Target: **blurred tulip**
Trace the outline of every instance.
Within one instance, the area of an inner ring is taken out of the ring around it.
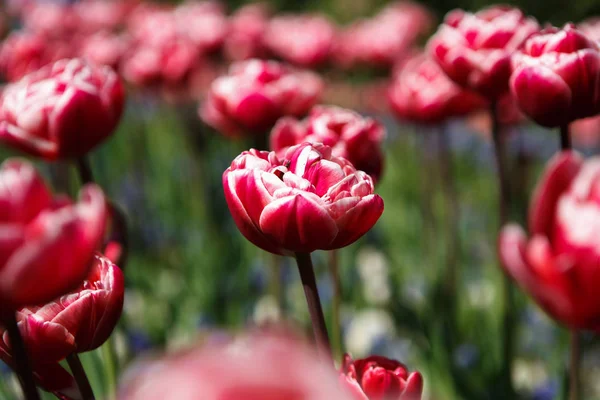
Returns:
[[[584,33],[588,38],[594,41],[600,41],[600,18],[596,17],[591,18],[587,19],[577,25],[577,29]]]
[[[125,18],[127,9],[125,1],[105,0],[84,0],[73,3],[73,13],[77,19],[78,31],[84,34],[93,34],[103,32],[116,31],[119,26],[123,23]]]
[[[104,233],[107,210],[104,195],[96,185],[85,185],[80,193],[80,200],[73,204],[68,198],[59,196],[53,198],[39,175],[31,164],[18,160],[7,160],[0,168],[0,258],[0,305],[7,310],[27,305],[44,303],[62,295],[80,284],[88,273],[95,251],[101,244]]]
[[[80,56],[85,59],[96,65],[105,65],[110,67],[115,70],[119,70],[120,64],[128,49],[128,43],[124,36],[106,32],[100,32],[86,37],[79,52]]]
[[[334,25],[326,18],[320,15],[290,15],[279,15],[272,19],[265,34],[265,42],[268,48],[277,56],[293,64],[309,68],[315,68],[322,65],[328,60],[335,33]]]
[[[417,45],[417,41],[420,36],[426,34],[431,28],[433,19],[428,10],[419,4],[407,2],[399,2],[386,7],[378,14],[372,18],[360,21],[349,26],[337,35],[332,51],[332,56],[337,65],[343,68],[348,68],[358,64],[372,67],[391,68],[397,60]]]
[[[214,345],[173,356],[160,360],[152,361],[133,369],[126,377],[118,399],[127,400],[190,400],[194,399],[245,400],[273,400],[277,399],[296,400],[349,400],[353,397],[340,386],[330,365],[323,364],[312,349],[303,342],[279,335],[258,333],[226,345]]]
[[[350,110],[334,107],[317,106],[311,110],[310,116],[303,122],[292,118],[283,118],[278,121],[271,133],[270,142],[271,150],[275,151],[280,158],[284,156],[290,147],[306,142],[317,143],[322,143],[332,148],[332,154],[336,157],[341,157],[347,159],[358,169],[367,173],[376,181],[380,180],[383,164],[383,153],[380,147],[385,136],[385,129],[380,123],[373,119],[364,117]]]
[[[547,28],[527,40],[521,51],[517,52],[513,58],[513,73],[510,80],[511,90],[521,110],[539,124],[548,127],[565,125],[574,120],[595,115],[600,112],[600,47],[598,43],[588,38],[571,24],[567,24],[563,29]]]
[[[597,244],[597,233],[600,226],[600,198],[597,191],[600,186],[600,158],[594,158],[584,161],[578,154],[571,151],[564,151],[554,156],[548,164],[530,205],[529,229],[532,236],[529,240],[519,226],[509,225],[502,229],[499,239],[500,255],[506,270],[550,316],[573,329],[600,330],[600,299],[597,295],[597,288],[600,283],[597,267],[599,256]]]
[[[475,93],[462,88],[449,79],[437,63],[426,55],[420,54],[407,61],[401,69],[391,86],[388,93],[389,102],[393,111],[401,119],[420,123],[435,124],[450,118],[466,115],[485,106],[485,100]]]
[[[491,100],[495,100],[501,95],[508,91],[508,83],[511,71],[510,59],[512,55],[530,35],[538,31],[539,27],[536,21],[532,18],[527,18],[520,10],[506,6],[493,6],[473,14],[464,12],[460,10],[454,10],[447,14],[444,22],[436,33],[429,41],[428,48],[431,54],[449,77],[461,86],[475,91]]]
[[[68,40],[76,33],[79,26],[77,17],[70,5],[57,2],[35,1],[24,9],[23,20],[23,24],[26,30],[40,35],[47,39],[61,39]]]
[[[278,254],[309,253],[318,249],[329,250],[344,247],[352,243],[371,229],[383,212],[383,200],[373,192],[373,182],[369,175],[354,168],[347,160],[333,156],[330,146],[305,143],[288,149],[284,157],[280,158],[273,152],[252,150],[244,152],[236,158],[222,176],[226,200],[233,218],[243,235],[255,245],[267,251]]]
[[[347,353],[344,357],[341,369],[341,381],[349,387],[357,400],[420,400],[422,395],[423,385],[423,380],[420,372],[409,372],[406,366],[397,361],[379,356],[371,356],[365,359],[353,360]]]
[[[570,124],[569,129],[574,142],[578,144],[579,146],[587,148],[597,148],[600,144],[600,116],[586,118],[577,120]]]
[[[318,100],[322,92],[323,84],[319,76],[307,71],[298,71],[273,61],[263,61],[254,59],[233,64],[230,68],[229,74],[216,79],[211,86],[207,99],[201,104],[200,115],[203,120],[223,134],[229,136],[257,135],[266,134],[281,116],[301,116],[307,113]]]
[[[228,30],[227,19],[221,6],[217,2],[187,1],[178,6],[174,11],[174,19],[177,26],[181,33],[189,38],[197,47],[202,54],[218,50],[222,45]]]
[[[261,3],[253,3],[240,8],[231,16],[229,24],[229,32],[225,39],[224,48],[224,52],[228,59],[236,61],[244,60],[252,58],[263,58],[267,52],[264,42],[264,34],[268,26],[269,18],[267,7]]]
[[[0,50],[0,73],[9,81],[15,81],[21,78],[25,75],[38,69],[52,61],[51,56],[50,48],[52,44],[47,42],[41,35],[35,34],[28,32],[21,32],[17,31],[10,34],[1,45]]]
[[[124,105],[124,89],[117,75],[108,67],[97,67],[78,59],[65,60],[56,62],[24,77],[21,81],[7,86],[0,99],[0,141],[33,155],[43,157],[50,160],[77,157],[81,157],[113,133],[119,121]]]

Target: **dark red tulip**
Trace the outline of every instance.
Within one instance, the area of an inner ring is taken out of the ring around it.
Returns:
[[[600,258],[597,235],[600,224],[600,159],[596,157],[585,161],[576,152],[564,151],[554,156],[548,164],[542,178],[538,184],[530,206],[529,225],[530,239],[518,225],[508,225],[502,229],[499,240],[500,255],[506,270],[551,317],[574,329],[600,330],[600,299],[597,295],[597,288],[600,283],[600,277],[597,273],[597,265]]]
[[[255,245],[267,251],[278,254],[308,253],[318,249],[329,250],[344,247],[354,242],[371,229],[383,212],[383,200],[373,192],[374,186],[371,177],[362,171],[357,171],[347,160],[333,156],[331,148],[325,145],[304,143],[288,149],[284,157],[280,158],[273,152],[252,150],[244,152],[235,159],[223,175],[223,184],[226,200],[234,220],[243,235]]]
[[[244,6],[239,9],[231,16],[229,24],[229,31],[225,39],[224,46],[224,52],[228,59],[238,61],[254,58],[265,58],[267,51],[264,41],[264,35],[269,23],[269,13],[267,7],[261,3],[253,3]]]
[[[462,88],[449,79],[436,62],[426,55],[420,54],[408,60],[400,70],[393,82],[388,93],[389,102],[392,109],[400,119],[421,123],[436,124],[450,118],[466,115],[484,106],[486,101],[474,92]]]
[[[493,6],[473,14],[459,10],[451,11],[435,35],[429,40],[428,47],[430,53],[450,78],[463,87],[474,90],[490,100],[495,100],[501,95],[508,91],[508,83],[511,72],[510,57],[532,33],[539,31],[538,23],[532,18],[528,18],[518,9],[505,6]]]
[[[108,67],[97,67],[79,59],[64,59],[26,76],[18,82],[7,86],[0,97],[0,141],[30,154],[52,160],[79,157],[83,156],[113,133],[120,119],[124,104],[124,89],[117,74]]]
[[[228,75],[217,78],[212,84],[207,99],[200,105],[200,115],[203,120],[223,134],[229,136],[257,135],[266,134],[281,116],[304,116],[318,100],[322,92],[323,86],[322,82],[318,75],[308,71],[297,71],[283,64],[272,61],[264,61],[254,59],[232,64]]]
[[[0,231],[3,233],[0,238],[0,304],[9,309],[27,305],[45,303],[63,294],[77,286],[87,276],[95,251],[100,245],[103,239],[107,210],[104,195],[96,185],[87,185],[81,190],[79,202],[74,203],[65,197],[53,197],[32,165],[21,160],[7,160],[0,168]]]
[[[333,156],[344,158],[351,162],[357,169],[366,172],[376,181],[380,179],[383,166],[383,153],[380,147],[385,136],[385,129],[380,123],[371,118],[366,118],[350,110],[334,107],[317,106],[312,109],[309,117],[302,121],[291,118],[283,118],[279,120],[272,131],[270,139],[270,148],[283,158],[288,148],[305,142],[322,143],[331,147]]]
[[[290,15],[279,15],[272,19],[264,36],[266,45],[274,54],[290,63],[308,68],[314,68],[322,65],[328,60],[333,42],[335,33],[334,25],[325,17],[321,15]]]
[[[574,120],[600,114],[600,45],[589,38],[571,24],[567,24],[563,29],[548,28],[529,38],[521,50],[513,56],[513,73],[510,80],[511,90],[521,110],[540,125],[551,127],[567,124]]]
[[[17,311],[17,323],[32,362],[36,378],[44,390],[64,392],[71,382],[68,375],[57,363],[72,353],[79,353],[92,350],[100,346],[108,339],[121,315],[124,298],[124,279],[120,269],[103,256],[96,255],[91,269],[87,277],[77,289],[41,306],[28,306]],[[9,365],[13,364],[8,333],[0,327],[0,358]]]
[[[260,333],[246,337],[225,345],[214,345],[136,366],[126,377],[118,399],[127,400],[187,400],[208,399],[231,400],[349,400],[353,397],[340,386],[331,365],[324,365],[312,349],[302,342],[289,338]],[[235,371],[235,377],[231,376],[231,371]]]
[[[405,365],[397,361],[380,356],[371,356],[365,359],[353,360],[347,353],[344,357],[341,369],[341,380],[352,392],[356,400],[420,400],[422,395],[423,385],[423,380],[421,374],[417,371],[410,373]]]

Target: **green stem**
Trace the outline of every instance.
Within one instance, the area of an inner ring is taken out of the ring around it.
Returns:
[[[310,253],[296,253],[296,259],[306,299],[318,352],[323,359],[331,360],[331,348],[324,316],[319,296],[312,262]]]
[[[112,400],[116,399],[117,385],[117,377],[118,373],[117,366],[117,361],[116,352],[114,348],[113,338],[111,337],[102,345],[101,349],[104,366],[105,377],[107,384],[107,393],[105,397],[108,400]]]
[[[81,395],[82,400],[93,400],[95,399],[92,388],[77,353],[71,353],[66,359],[77,385]]]
[[[26,400],[41,400],[37,389],[27,351],[17,324],[16,315],[8,312],[4,320],[5,327],[8,333],[9,337],[10,346],[14,363],[14,368],[17,375],[24,395]]]
[[[580,398],[579,387],[580,389],[580,374],[581,354],[580,333],[575,329],[571,331],[570,342],[570,358],[569,381],[569,400],[579,400]]]
[[[570,150],[572,147],[569,128],[569,124],[567,123],[560,127],[560,140],[561,150],[563,151]]]
[[[342,298],[341,278],[339,268],[339,257],[338,250],[335,249],[328,252],[329,258],[329,269],[333,288],[331,329],[332,347],[334,356],[336,360],[340,360],[343,352],[342,343],[341,325],[340,310]]]

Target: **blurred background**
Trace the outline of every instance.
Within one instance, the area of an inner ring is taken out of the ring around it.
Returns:
[[[328,83],[322,103],[342,105],[379,119],[387,128],[385,172],[376,190],[385,200],[385,215],[365,238],[339,252],[341,269],[343,348],[357,357],[375,353],[398,359],[425,374],[428,397],[435,400],[507,398],[499,385],[502,288],[502,273],[496,261],[497,195],[493,151],[489,137],[489,117],[485,111],[442,127],[423,127],[397,121],[387,109],[384,89],[390,72],[362,68],[343,70],[326,66],[319,69]],[[118,377],[134,361],[163,350],[172,351],[197,343],[220,340],[248,326],[281,320],[282,307],[298,329],[309,329],[308,311],[293,259],[278,259],[279,268],[273,270],[271,256],[256,248],[241,236],[230,216],[222,194],[221,175],[238,153],[252,146],[250,140],[230,140],[201,123],[196,110],[212,78],[225,72],[229,61],[217,53],[203,58],[200,77],[192,95],[180,96],[181,86],[157,89],[129,82],[127,110],[116,134],[90,156],[96,179],[114,201],[124,207],[130,223],[131,250],[125,271],[127,287],[124,315],[110,343],[111,352],[104,349],[81,355],[97,395],[105,394],[115,369]],[[567,357],[567,335],[518,290],[516,309],[517,344],[512,366],[512,382],[522,399],[542,400],[564,398]],[[517,200],[512,211],[513,220],[524,222],[529,195],[545,162],[558,148],[557,136],[524,120],[507,130],[512,189]],[[283,0],[266,3],[272,15],[282,12],[323,13],[338,27],[376,14],[389,3],[381,0]],[[578,22],[600,14],[600,1],[526,0],[510,2],[544,23]],[[600,399],[600,345],[591,335],[584,337],[584,399]],[[456,220],[449,215],[444,184],[448,165],[441,162],[439,132],[442,128],[449,141],[459,207]],[[76,193],[79,185],[71,164],[39,164],[57,190]],[[422,0],[436,22],[430,27],[431,34],[446,12],[457,7],[474,11],[491,3],[481,0]],[[332,304],[332,282],[326,270],[327,254],[314,253],[320,293],[329,323]],[[5,44],[15,32],[36,28],[22,21],[19,0],[4,0]],[[588,154],[597,152],[600,129],[593,123],[573,134],[576,147]],[[0,399],[14,399],[15,380],[6,366],[0,366]],[[448,268],[459,268],[456,299],[447,298]],[[222,1],[223,15],[229,16],[246,1]],[[457,306],[456,322],[446,316],[451,303]],[[19,154],[0,148],[0,160]],[[426,43],[427,34],[419,36],[416,45]],[[65,43],[72,44],[78,39],[72,35]],[[125,24],[122,20],[116,29],[123,32]]]

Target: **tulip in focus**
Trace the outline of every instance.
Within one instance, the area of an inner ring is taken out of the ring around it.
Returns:
[[[593,116],[600,112],[600,47],[597,42],[589,38],[571,24],[567,24],[563,29],[548,28],[529,38],[523,47],[513,58],[513,73],[510,80],[511,90],[521,110],[539,124],[548,127],[553,127],[565,125],[577,119]]]
[[[201,104],[200,115],[203,120],[224,135],[235,137],[246,135],[264,135],[270,130],[278,119],[283,116],[301,116],[307,113],[318,100],[322,92],[323,85],[318,75],[308,71],[297,71],[285,65],[272,61],[263,61],[254,59],[233,64],[230,68],[229,74],[218,78],[213,82],[206,100]]]
[[[57,363],[72,353],[79,353],[96,349],[108,339],[119,319],[122,311],[124,298],[124,278],[120,269],[103,256],[95,255],[90,273],[77,289],[40,306],[28,306],[17,311],[17,323],[30,357],[37,380],[44,389],[51,391],[63,391],[70,383],[69,376]],[[0,358],[9,365],[13,364],[10,345],[8,341],[8,333],[0,328]]]
[[[267,47],[276,55],[288,62],[302,67],[313,68],[321,66],[328,60],[333,42],[335,33],[334,25],[326,17],[319,15],[290,15],[279,15],[272,19],[264,36]]]
[[[511,72],[510,57],[529,36],[539,30],[537,22],[532,18],[528,18],[518,9],[505,6],[493,6],[473,14],[458,10],[450,12],[437,32],[429,41],[428,48],[431,54],[448,76],[461,86],[475,91],[491,100],[495,100],[501,95],[508,91],[508,83]]]
[[[4,162],[0,168],[0,265],[0,303],[6,312],[27,305],[40,304],[50,301],[77,287],[88,274],[95,251],[101,244],[103,238],[107,213],[106,201],[101,190],[96,185],[85,185],[81,191],[79,201],[74,203],[67,198],[59,196],[53,197],[34,167],[27,162],[13,159]]]
[[[302,122],[292,118],[283,118],[277,122],[271,134],[270,141],[271,150],[275,151],[280,157],[285,156],[286,151],[291,147],[306,142],[315,143],[319,142],[331,147],[333,156],[344,158],[351,162],[356,168],[365,172],[371,176],[374,181],[379,181],[383,167],[383,153],[380,147],[385,136],[385,129],[380,123],[373,119],[364,117],[350,110],[334,107],[317,106],[311,110],[310,116]]]
[[[423,385],[423,380],[420,372],[409,372],[406,366],[397,361],[379,356],[371,356],[365,359],[353,360],[347,353],[344,357],[341,368],[341,382],[350,388],[356,400],[420,400],[422,395]]]
[[[121,389],[119,399],[124,400],[192,400],[200,399],[239,400],[352,400],[351,393],[341,386],[330,365],[323,364],[314,351],[303,342],[285,336],[261,333],[256,333],[225,345],[210,346],[140,365],[127,374]]]
[[[347,160],[333,156],[331,147],[320,144],[305,143],[289,148],[283,157],[278,157],[275,152],[258,151],[254,149],[244,152],[235,159],[223,175],[223,184],[226,200],[234,220],[243,235],[255,245],[267,251],[278,254],[309,253],[316,250],[330,250],[344,247],[354,242],[371,229],[383,212],[383,200],[373,192],[373,182],[370,176],[361,171],[357,171]]]
[[[600,330],[600,299],[597,294],[600,277],[598,270],[598,231],[600,227],[600,158],[595,157],[585,161],[575,152],[564,151],[554,156],[548,164],[530,205],[529,226],[530,239],[518,225],[508,225],[502,229],[499,239],[500,255],[505,269],[517,282],[551,317],[573,329]]]
[[[18,82],[7,86],[0,97],[0,141],[30,154],[50,160],[81,157],[87,153],[113,133],[119,121],[124,105],[124,89],[117,75],[108,67],[97,67],[79,59],[64,59],[26,76]]]
[[[409,59],[400,70],[389,89],[388,96],[391,108],[400,119],[427,124],[437,124],[449,118],[466,115],[486,105],[485,100],[473,92],[460,87],[450,80],[435,61],[425,55],[421,54]]]

